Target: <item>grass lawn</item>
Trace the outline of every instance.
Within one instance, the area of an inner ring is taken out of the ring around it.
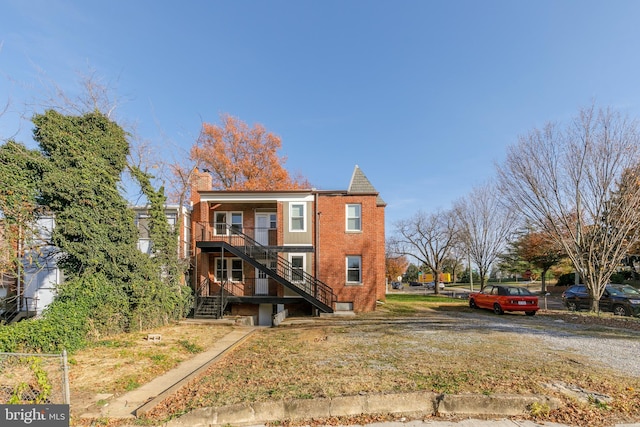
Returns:
[[[147,421],[158,423],[199,407],[220,406],[243,402],[285,399],[308,399],[367,393],[392,393],[418,391],[432,391],[440,393],[478,393],[488,395],[498,393],[544,394],[553,395],[544,385],[549,382],[560,381],[614,397],[608,405],[582,404],[560,396],[566,403],[562,410],[532,414],[532,419],[595,426],[640,419],[640,378],[625,376],[609,368],[593,367],[593,362],[581,355],[579,349],[559,349],[545,344],[544,339],[528,336],[526,343],[517,331],[478,329],[473,323],[474,316],[494,322],[515,323],[523,320],[544,330],[550,322],[541,316],[531,318],[515,315],[496,316],[489,312],[470,310],[466,300],[426,295],[392,294],[375,311],[350,318],[314,318],[308,322],[292,323],[281,327],[261,329],[248,341],[211,367],[206,372],[156,408]],[[126,381],[114,381],[120,390]],[[188,342],[202,342],[194,335]],[[149,361],[149,356],[141,354],[139,358]]]

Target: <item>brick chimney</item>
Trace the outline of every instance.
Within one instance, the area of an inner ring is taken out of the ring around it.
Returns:
[[[192,172],[191,187],[191,200],[194,205],[200,201],[200,197],[198,191],[207,191],[212,189],[212,180],[211,175],[207,172],[203,171],[199,171],[198,168],[194,168]]]
[[[200,222],[208,220],[208,209],[206,203],[201,203],[199,191],[207,191],[212,189],[212,178],[208,172],[200,171],[196,168],[192,169],[190,185],[191,187],[190,196],[192,213],[191,211],[191,217],[193,222]]]

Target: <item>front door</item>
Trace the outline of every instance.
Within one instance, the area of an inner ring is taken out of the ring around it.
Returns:
[[[256,213],[256,220],[255,239],[259,244],[267,246],[269,242],[268,236],[269,234],[269,224],[270,214],[266,213]]]

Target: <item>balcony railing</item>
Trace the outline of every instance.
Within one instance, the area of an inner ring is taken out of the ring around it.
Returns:
[[[265,246],[272,246],[277,245],[277,229],[268,228],[244,227],[234,225],[220,224],[213,224],[205,222],[197,222],[193,231],[196,242],[219,241],[224,241],[229,243],[234,246],[240,246],[244,245],[244,239],[246,235],[251,239]]]
[[[286,281],[286,286],[301,292],[309,297],[314,301],[318,301],[325,306],[321,309],[331,310],[336,297],[333,291],[329,286],[310,274],[293,266],[290,262],[278,254],[278,249],[266,246],[257,241],[249,235],[232,226],[228,226],[225,234],[213,233],[211,225],[206,223],[198,223],[196,229],[196,234],[204,241],[217,241],[226,243],[233,247],[235,251],[263,265],[262,271],[277,280],[281,279]],[[248,229],[249,233],[257,229]]]

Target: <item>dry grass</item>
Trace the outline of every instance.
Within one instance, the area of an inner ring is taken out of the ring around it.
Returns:
[[[610,405],[582,404],[564,398],[566,405],[562,410],[535,414],[538,421],[550,420],[579,425],[604,425],[615,421],[640,420],[640,378],[625,377],[582,356],[578,349],[570,351],[551,348],[544,343],[543,339],[529,336],[525,342],[519,332],[479,330],[464,320],[442,313],[453,311],[467,316],[471,313],[463,301],[394,297],[376,312],[359,316],[353,320],[319,319],[278,328],[264,329],[156,409],[151,416],[151,420],[165,420],[199,407],[219,406],[242,402],[284,399],[306,399],[365,393],[383,393],[427,390],[442,393],[533,393],[552,394],[543,384],[560,381],[614,397]],[[526,319],[530,326],[532,318],[514,315],[494,318],[509,323],[516,323]],[[481,313],[477,316],[494,316],[490,313]]]
[[[214,343],[231,330],[229,326],[218,326],[191,324],[175,324],[150,331],[115,336],[99,341],[92,347],[75,353],[69,358],[70,370],[71,410],[80,410],[96,402],[96,395],[119,394],[134,389],[151,380],[158,375],[166,372]],[[148,333],[161,334],[161,340],[157,342],[147,341]]]

